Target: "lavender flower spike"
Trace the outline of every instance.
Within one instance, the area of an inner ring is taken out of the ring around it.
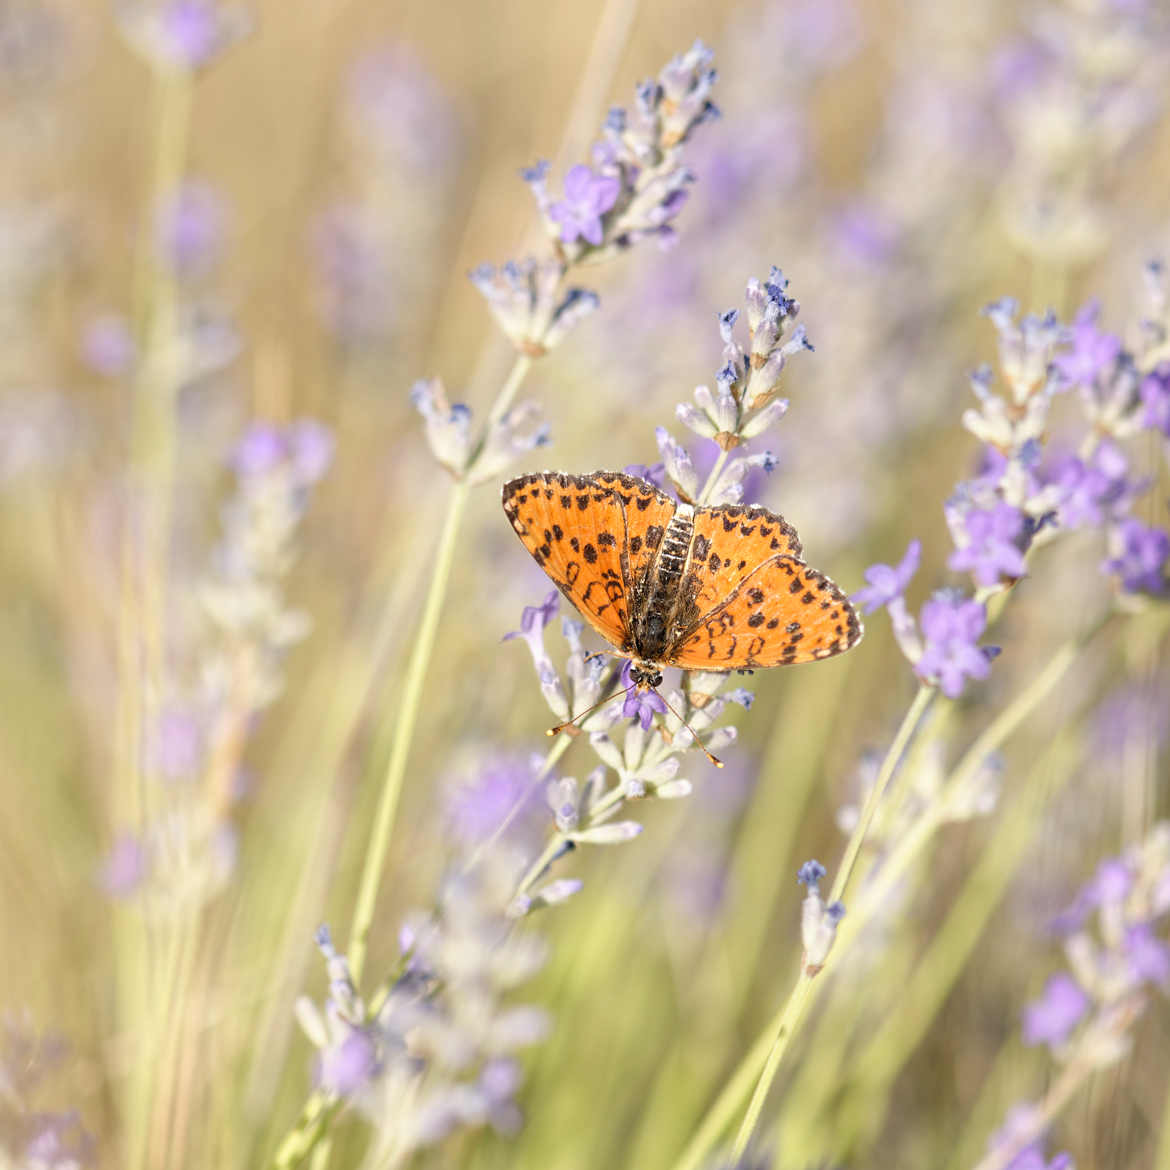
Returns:
[[[919,567],[921,554],[921,542],[916,539],[910,542],[904,556],[896,567],[881,563],[875,564],[866,569],[864,574],[867,586],[853,594],[851,600],[855,603],[864,607],[863,613],[868,614],[887,605],[896,598],[902,596]]]

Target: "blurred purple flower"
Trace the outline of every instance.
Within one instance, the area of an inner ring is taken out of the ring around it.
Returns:
[[[207,65],[226,48],[244,35],[250,27],[250,19],[244,8],[214,0],[162,0],[161,4],[150,0],[130,0],[119,10],[119,22],[129,42],[158,68],[196,70]]]
[[[1121,352],[1121,340],[1115,335],[1099,330],[1097,324],[1100,308],[1099,302],[1095,298],[1086,303],[1078,313],[1070,330],[1070,349],[1057,355],[1052,364],[1068,384],[1075,386],[1089,386],[1103,373],[1113,368]]]
[[[351,70],[346,93],[345,112],[352,125],[360,131],[364,142],[381,154],[386,165],[408,172],[413,179],[441,176],[455,160],[460,138],[456,117],[447,93],[409,45],[393,43],[380,46],[362,56]]]
[[[1041,997],[1025,1008],[1022,1025],[1023,1041],[1029,1045],[1045,1044],[1054,1048],[1063,1045],[1077,1024],[1085,1014],[1089,1005],[1088,998],[1078,983],[1068,974],[1062,972],[1049,977]]]
[[[1144,593],[1153,596],[1163,596],[1170,592],[1170,580],[1167,575],[1167,562],[1170,558],[1170,536],[1161,528],[1146,525],[1136,518],[1127,518],[1115,533],[1115,543],[1120,546],[1116,555],[1103,563],[1104,572],[1120,577],[1123,590],[1132,593]]]
[[[1013,1107],[1009,1112],[1002,1127],[993,1134],[988,1144],[992,1150],[1006,1146],[1014,1147],[1036,1129],[1036,1111],[1034,1106],[1025,1104]],[[1003,1170],[1073,1170],[1073,1162],[1067,1153],[1057,1154],[1050,1163],[1044,1155],[1043,1138],[1039,1137],[1023,1146],[1004,1167]]]
[[[166,37],[173,47],[175,58],[194,67],[198,67],[210,59],[218,47],[220,34],[217,6],[214,0],[173,0],[162,7],[161,18]]]
[[[75,1109],[59,1113],[41,1113],[30,1117],[34,1130],[25,1147],[23,1160],[19,1164],[29,1170],[74,1170],[92,1163],[94,1156],[94,1139],[82,1126],[80,1115]]]
[[[621,683],[628,691],[622,709],[622,717],[638,720],[643,730],[649,730],[655,714],[665,714],[667,710],[665,702],[656,690],[638,692],[631,680],[632,664],[628,659],[623,666],[621,674]]]
[[[377,338],[386,331],[395,314],[396,292],[377,231],[360,206],[338,203],[321,213],[312,230],[312,247],[316,266],[320,274],[320,310],[329,327],[342,342],[357,343]]]
[[[1156,937],[1150,924],[1143,922],[1129,928],[1126,933],[1122,949],[1123,956],[1135,981],[1140,984],[1149,982],[1165,989],[1170,982],[1170,945]]]
[[[128,321],[123,316],[113,313],[97,315],[87,323],[83,331],[81,347],[84,360],[96,372],[105,377],[114,378],[123,377],[131,371],[137,359],[137,349]]]
[[[590,167],[579,163],[569,170],[565,178],[565,199],[552,203],[549,209],[549,218],[561,224],[560,240],[570,244],[580,236],[595,247],[601,245],[603,238],[601,216],[613,208],[621,191],[621,181],[613,176],[596,174]]]
[[[867,586],[853,594],[851,600],[855,603],[864,607],[863,613],[868,614],[888,604],[896,598],[902,596],[919,567],[921,552],[921,542],[916,539],[910,542],[902,559],[896,567],[881,563],[875,564],[866,569],[864,575]]]
[[[940,594],[924,604],[921,615],[922,634],[925,642],[923,653],[915,664],[915,672],[925,680],[938,683],[947,698],[956,699],[962,694],[965,677],[982,680],[989,675],[990,663],[987,653],[976,644],[986,625],[986,612],[982,604],[973,600]]]
[[[962,517],[963,531],[968,543],[956,549],[948,560],[948,567],[955,571],[971,571],[978,586],[989,587],[998,584],[1003,578],[1016,579],[1026,573],[1026,562],[1020,546],[1025,528],[1024,513],[1001,499],[991,509],[972,508]]]
[[[99,880],[101,885],[109,895],[118,898],[125,897],[134,892],[145,878],[148,870],[148,861],[146,851],[138,839],[129,834],[122,834],[115,842],[100,871]]]
[[[530,761],[517,757],[504,757],[487,763],[469,782],[454,787],[445,803],[447,816],[453,833],[463,845],[474,846],[489,840],[506,821],[510,822],[509,832],[513,836],[527,838],[529,828],[538,833],[544,830],[547,815],[542,795],[543,788],[537,781],[538,771]]]
[[[230,461],[237,474],[245,479],[268,474],[287,462],[291,464],[299,485],[306,486],[320,480],[332,460],[334,442],[331,430],[313,419],[299,419],[285,426],[259,421],[251,423],[233,450]]]
[[[665,465],[661,461],[652,465],[638,464],[627,465],[623,470],[624,474],[644,479],[662,490],[665,485]]]
[[[188,277],[207,271],[218,259],[226,214],[225,205],[221,196],[209,184],[188,180],[158,212],[159,248],[177,275]]]
[[[878,267],[892,256],[898,244],[898,226],[874,205],[854,201],[837,212],[832,225],[833,238],[848,258],[856,263],[870,267]]]
[[[1067,528],[1097,527],[1125,510],[1145,485],[1130,480],[1128,459],[1118,444],[1103,439],[1086,461],[1072,454],[1057,460],[1044,476],[1047,483],[1055,486],[1058,494],[1058,519],[1061,526]]]
[[[1142,380],[1140,392],[1144,408],[1142,422],[1146,428],[1159,430],[1170,439],[1170,362],[1162,362]]]
[[[284,435],[277,426],[263,422],[253,422],[247,429],[234,448],[231,458],[232,465],[237,474],[243,477],[262,475],[276,468],[288,455],[288,446]]]
[[[319,1057],[317,1073],[318,1084],[327,1091],[343,1097],[352,1096],[371,1084],[379,1072],[379,1066],[375,1041],[367,1032],[352,1026],[340,1043],[322,1050]]]
[[[334,436],[329,428],[313,419],[305,418],[294,421],[288,428],[288,438],[294,463],[301,483],[308,484],[317,482],[323,477],[331,464],[335,446]]]
[[[153,730],[151,753],[153,766],[164,779],[171,781],[195,778],[203,767],[205,740],[203,723],[194,711],[172,708],[162,713]]]

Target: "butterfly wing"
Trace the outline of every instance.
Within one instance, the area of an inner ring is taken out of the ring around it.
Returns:
[[[522,476],[507,483],[503,490],[503,507],[513,527],[531,555],[595,630],[617,649],[627,649],[629,642],[629,588],[622,555],[627,542],[625,509],[617,494],[594,477],[545,472]]]
[[[723,505],[716,507],[696,509],[689,570],[694,576],[697,589],[695,601],[701,613],[706,613],[726,599],[740,583],[764,561],[772,557],[785,554],[799,560],[803,552],[795,529],[780,516],[758,506]]]
[[[792,555],[778,553],[749,571],[720,602],[706,612],[693,627],[681,635],[664,658],[666,664],[686,669],[725,670],[759,668],[808,662],[837,655],[857,644],[864,630],[846,595],[827,577]]]
[[[637,587],[652,564],[663,535],[676,510],[675,501],[646,480],[621,473],[599,472],[585,478],[615,495],[621,504],[625,515],[627,580],[631,587]]]

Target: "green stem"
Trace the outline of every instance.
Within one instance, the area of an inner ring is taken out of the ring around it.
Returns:
[[[846,848],[828,899],[829,903],[839,900],[844,893],[878,806],[915,732],[921,723],[936,692],[933,687],[923,684],[919,688],[886,754]],[[739,1161],[747,1149],[783,1056],[805,1013],[812,991],[812,981],[821,968],[811,969],[802,964],[802,971],[793,990],[781,1011],[770,1050],[733,1147],[733,1162]]]
[[[831,903],[842,898],[854,869],[860,852],[879,805],[912,737],[920,724],[937,692],[933,686],[921,684],[883,760],[877,777],[868,795],[837,872],[827,902]]]
[[[348,957],[353,981],[359,987],[375,908],[378,888],[392,833],[427,670],[431,661],[462,519],[466,510],[470,488],[467,480],[460,480],[452,489],[446,516],[436,552],[434,572],[421,617],[417,637],[408,663],[394,730],[394,740],[378,803],[364,864],[351,928]]]
[[[944,820],[944,809],[984,762],[988,754],[998,748],[1059,681],[1075,659],[1078,651],[1110,620],[1106,614],[1084,633],[1059,649],[1039,676],[1001,713],[965,753],[930,810],[917,821],[883,863],[876,877],[867,884],[857,905],[843,921],[832,951],[837,962],[860,932],[878,912],[890,890],[899,881]],[[718,1140],[742,1102],[758,1068],[769,1063],[773,1047],[780,1043],[785,1049],[791,1037],[782,1031],[791,1021],[794,1031],[805,1009],[795,1014],[792,1006],[795,998],[813,994],[798,982],[788,1001],[754,1044],[700,1124],[699,1129],[672,1170],[694,1170]],[[913,730],[907,715],[879,772],[880,780],[899,740],[907,744]],[[844,861],[834,884],[833,898],[843,889]],[[860,849],[851,839],[845,858]],[[768,1087],[762,1075],[756,1093]],[[863,824],[860,819],[854,835]]]
[[[721,449],[698,496],[697,502],[700,506],[705,504],[719,477],[729,457],[729,450]]]

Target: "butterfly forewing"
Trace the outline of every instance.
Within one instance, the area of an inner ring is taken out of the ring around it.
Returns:
[[[632,589],[641,583],[646,572],[652,565],[666,529],[676,510],[675,502],[648,481],[621,473],[598,472],[588,478],[601,487],[612,492],[621,503],[625,516],[627,540],[626,551],[628,570],[628,582]]]
[[[514,529],[535,560],[602,637],[619,649],[625,649],[629,641],[627,582],[623,572],[622,555],[627,543],[625,514],[622,503],[614,492],[596,482],[596,477],[541,473],[522,476],[504,485],[503,507]]]
[[[687,669],[726,670],[796,664],[830,657],[851,648],[861,639],[862,626],[847,597],[829,578],[790,555],[775,555],[755,567],[721,602],[707,611],[693,628],[682,635],[666,657],[666,664]]]

